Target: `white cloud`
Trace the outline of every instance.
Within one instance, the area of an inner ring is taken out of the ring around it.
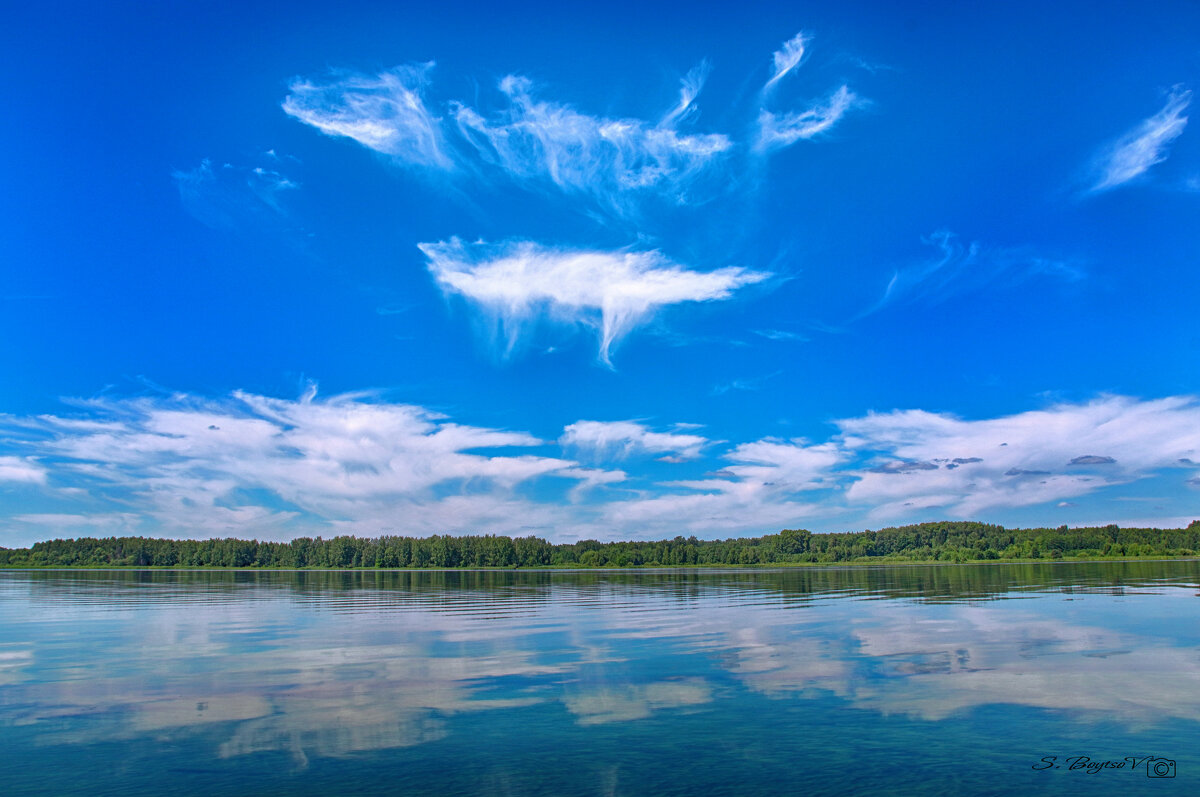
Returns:
[[[83,535],[105,534],[110,535],[136,533],[140,519],[135,513],[124,513],[71,514],[67,513],[28,513],[14,516],[10,519],[17,523],[29,525],[43,529],[45,533],[57,535],[68,533]]]
[[[796,67],[802,59],[805,53],[805,46],[809,40],[803,32],[799,32],[794,37],[783,44],[781,48],[773,54],[773,75],[766,83],[764,90],[770,89],[773,85]]]
[[[756,151],[766,152],[793,144],[799,140],[811,138],[830,129],[850,110],[863,102],[844,84],[823,102],[815,104],[803,111],[778,114],[761,108],[758,119],[758,136],[754,146]]]
[[[598,331],[600,360],[609,365],[612,347],[661,308],[672,304],[727,299],[737,288],[765,280],[768,274],[730,266],[707,272],[690,271],[657,252],[610,252],[551,249],[528,241],[492,246],[481,243],[469,246],[456,239],[446,242],[419,244],[429,260],[429,270],[444,293],[459,295],[480,307],[492,323],[494,331],[504,340],[504,354],[512,354],[527,324],[539,319],[592,326]]]
[[[641,453],[660,454],[667,461],[681,461],[699,458],[702,449],[709,441],[702,436],[689,434],[654,432],[642,424],[632,421],[601,422],[581,420],[566,427],[559,443],[568,449],[578,449],[595,458],[622,458]]]
[[[774,329],[762,329],[760,330],[752,330],[755,334],[772,341],[807,342],[811,339],[803,334],[789,331]]]
[[[670,482],[662,486],[698,491],[686,494],[670,494],[613,502],[604,507],[605,524],[636,529],[641,537],[673,536],[684,531],[691,533],[736,532],[773,533],[784,527],[795,527],[803,519],[819,514],[822,505],[794,500],[797,493],[834,486],[830,472],[847,457],[832,443],[809,445],[803,440],[786,441],[767,439],[737,446],[722,457],[732,463],[705,479]]]
[[[328,526],[366,534],[390,527],[412,533],[523,528],[531,523],[550,524],[556,514],[550,507],[538,507],[514,492],[518,486],[545,476],[557,476],[591,485],[623,478],[621,474],[582,468],[569,460],[525,454],[485,455],[472,450],[537,446],[543,443],[529,434],[461,425],[420,407],[371,401],[364,396],[338,396],[318,401],[310,393],[298,400],[283,400],[239,392],[227,399],[211,400],[188,396],[78,402],[80,407],[104,423],[78,423],[74,419],[44,416],[19,422],[29,444],[55,461],[56,473],[90,487],[90,495],[123,509],[122,513],[88,511],[112,525],[132,526],[138,518],[173,534],[234,533],[243,536],[288,536],[299,528]],[[82,526],[79,512],[22,515],[21,522],[46,526]]]
[[[702,66],[685,77],[679,105],[657,125],[636,119],[613,119],[580,113],[568,105],[534,99],[530,80],[511,75],[501,80],[500,89],[510,103],[505,112],[490,120],[463,104],[454,106],[458,130],[484,161],[499,168],[520,182],[547,182],[566,192],[588,194],[617,211],[628,209],[623,194],[644,189],[653,191],[655,195],[681,204],[687,201],[689,185],[733,146],[729,138],[721,134],[681,134],[674,125],[687,116],[702,85],[707,69]]]
[[[440,119],[429,110],[422,97],[433,64],[398,66],[374,76],[336,71],[329,82],[319,83],[305,79],[295,79],[289,86],[289,94],[281,106],[287,114],[332,136],[348,137],[373,150],[393,157],[403,163],[440,170],[454,169],[454,162],[446,150]]]
[[[491,107],[486,96],[472,103],[446,98],[436,102],[426,100],[433,63],[397,67],[372,75],[337,70],[325,79],[295,78],[281,106],[286,113],[330,136],[345,137],[406,164],[484,181],[499,178],[535,191],[549,191],[587,200],[583,211],[623,220],[641,216],[647,205],[677,206],[710,200],[731,190],[747,159],[829,130],[850,109],[865,103],[844,85],[802,111],[777,114],[762,107],[754,140],[741,142],[724,133],[687,130],[698,115],[697,100],[712,67],[704,60],[682,77],[678,101],[657,119],[587,113],[569,103],[542,99],[531,79],[510,73],[497,84],[502,101]],[[803,61],[808,35],[800,32],[773,54],[773,74],[756,98],[763,103],[781,80]]]
[[[977,517],[981,512],[1060,501],[1091,493],[1103,487],[1150,476],[1156,469],[1181,466],[1180,461],[1200,450],[1200,404],[1192,397],[1174,397],[1147,401],[1108,395],[1085,404],[1059,404],[1048,409],[989,419],[970,421],[919,410],[897,411],[838,421],[844,448],[871,456],[875,466],[861,468],[846,495],[849,502],[870,507],[874,518],[885,519],[936,506],[941,514],[956,517]]]
[[[38,484],[46,484],[46,468],[31,459],[13,456],[0,456],[0,482],[12,482]]]
[[[1189,118],[1183,115],[1191,101],[1191,91],[1177,86],[1170,94],[1164,107],[1113,143],[1099,158],[1097,166],[1099,177],[1091,189],[1092,192],[1101,192],[1120,186],[1140,176],[1153,166],[1166,160],[1169,145],[1182,134]]]
[[[695,103],[711,70],[711,64],[707,61],[703,61],[688,72],[681,81],[680,98],[678,105],[659,122],[660,127],[672,126],[695,115],[697,109]]]
[[[792,492],[830,487],[829,477],[833,468],[845,460],[847,456],[834,442],[812,445],[802,440],[785,441],[770,438],[739,445],[724,455],[725,459],[737,464],[728,465],[718,472],[719,478],[674,483],[688,488],[733,493]]]
[[[1115,396],[973,421],[920,410],[873,413],[836,422],[837,431],[824,441],[764,439],[725,447],[716,454],[719,469],[694,477],[699,462],[720,445],[685,425],[658,432],[637,421],[579,421],[564,427],[560,456],[529,452],[552,444],[524,432],[464,425],[418,406],[385,402],[369,395],[279,399],[239,392],[217,400],[183,394],[146,398],[77,400],[73,416],[1,417],[0,470],[8,483],[51,484],[36,507],[9,508],[9,534],[40,539],[71,533],[287,538],[318,533],[376,534],[491,533],[548,537],[660,538],[692,533],[705,535],[760,534],[796,527],[851,528],[864,518],[872,523],[952,518],[1004,521],[997,513],[1038,505],[1058,522],[1079,522],[1063,517],[1063,504],[1085,522],[1182,527],[1200,452],[1200,399],[1182,396],[1151,400]],[[1084,498],[1102,489],[1149,478],[1166,498],[1155,523],[1111,514],[1107,504]],[[582,466],[572,456],[592,458],[655,456],[677,462],[688,478],[652,483],[632,465],[629,474],[600,465]]]
[[[430,109],[423,98],[432,64],[397,67],[374,76],[339,71],[327,83],[297,78],[282,106],[285,112],[329,135],[351,138],[364,146],[408,164],[443,171],[478,168],[489,164],[517,182],[591,196],[611,211],[632,211],[628,193],[643,190],[674,203],[686,203],[690,185],[734,145],[724,134],[683,134],[676,126],[695,114],[695,102],[710,68],[703,62],[683,78],[679,104],[656,123],[630,118],[609,118],[584,114],[568,105],[535,99],[529,79],[509,75],[498,85],[508,104],[502,112],[488,116],[462,102],[450,102],[451,119],[448,123]]]

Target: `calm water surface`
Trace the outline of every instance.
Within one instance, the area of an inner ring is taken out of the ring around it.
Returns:
[[[886,794],[1200,794],[1200,562],[1145,562],[764,571],[441,572],[0,571],[0,792],[7,794],[497,794],[501,795]],[[1121,764],[1090,773],[1083,760]]]

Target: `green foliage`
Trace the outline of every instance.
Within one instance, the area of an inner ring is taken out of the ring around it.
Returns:
[[[860,532],[815,534],[805,530],[787,530],[763,537],[708,540],[678,536],[670,540],[609,542],[590,540],[554,545],[537,537],[513,538],[491,535],[362,538],[350,536],[301,538],[286,543],[236,539],[174,540],[131,537],[60,539],[36,543],[28,549],[0,549],[0,567],[353,568],[424,568],[659,567],[939,561],[962,562],[1026,559],[1193,556],[1200,550],[1199,520],[1180,530],[1122,529],[1113,525],[1100,528],[1013,529],[973,522],[937,522]]]

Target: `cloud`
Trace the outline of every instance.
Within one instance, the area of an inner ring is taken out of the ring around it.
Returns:
[[[36,484],[45,484],[47,472],[45,468],[32,459],[13,456],[0,456],[0,483],[9,482]]]
[[[914,508],[939,506],[941,513],[955,517],[977,517],[981,512],[1067,500],[1097,491],[1103,487],[1149,477],[1160,468],[1180,467],[1179,459],[1200,448],[1200,402],[1189,396],[1144,401],[1128,397],[1105,396],[1084,404],[1058,404],[1047,409],[990,419],[970,421],[919,410],[897,411],[838,421],[842,445],[849,451],[870,452],[903,461],[904,465],[860,469],[845,495],[848,502],[867,506],[877,520],[900,516]],[[968,466],[951,469],[950,464],[969,458],[979,459]],[[1080,455],[1080,451],[1106,451],[1111,455]],[[926,467],[941,460],[950,463],[936,468]],[[1099,469],[1081,470],[1081,466],[1104,465]]]
[[[685,77],[679,105],[656,124],[631,118],[613,119],[580,113],[568,105],[535,99],[531,80],[511,75],[500,81],[500,89],[508,101],[508,108],[495,119],[486,119],[476,110],[456,103],[454,115],[460,133],[484,162],[500,169],[519,182],[549,184],[566,192],[590,195],[615,211],[628,210],[625,193],[644,190],[678,204],[687,203],[689,186],[734,145],[724,134],[681,134],[674,125],[688,116],[708,70],[703,65]]]
[[[622,338],[667,305],[726,299],[738,288],[765,280],[769,274],[731,266],[708,272],[689,271],[657,252],[612,252],[556,249],[529,242],[466,245],[457,239],[446,242],[419,244],[420,249],[428,258],[430,271],[442,292],[460,296],[482,309],[497,337],[504,340],[503,354],[511,355],[529,324],[543,319],[559,323],[590,326],[598,331],[600,361],[611,365],[611,350]]]
[[[54,461],[55,476],[87,488],[93,502],[86,513],[68,511],[20,517],[21,522],[49,526],[83,526],[75,518],[89,514],[106,517],[110,525],[131,526],[136,519],[170,534],[291,537],[301,530],[339,529],[369,534],[389,527],[411,533],[509,529],[517,533],[530,524],[549,524],[557,515],[551,508],[535,506],[516,492],[520,486],[549,475],[589,485],[624,477],[611,472],[580,468],[571,460],[517,453],[483,455],[478,449],[527,448],[544,444],[527,433],[460,425],[421,407],[381,402],[360,394],[317,399],[313,392],[291,401],[238,392],[224,399],[208,399],[182,394],[150,398],[89,400],[75,403],[88,416],[80,419],[50,415],[8,420],[39,453]],[[109,510],[97,510],[95,500],[108,505]]]
[[[492,533],[566,538],[659,538],[691,533],[708,535],[759,534],[820,523],[842,531],[865,520],[998,519],[996,513],[1039,504],[1061,516],[1057,506],[1079,503],[1073,511],[1093,519],[1106,511],[1078,499],[1108,487],[1159,477],[1158,489],[1190,494],[1200,445],[1200,398],[1185,396],[1148,400],[1115,396],[975,421],[915,409],[840,419],[826,441],[769,438],[729,445],[703,437],[689,424],[656,431],[640,421],[578,421],[564,427],[558,455],[540,452],[556,444],[524,432],[466,425],[420,406],[388,402],[371,393],[317,398],[314,388],[295,400],[238,392],[218,399],[179,393],[124,399],[72,400],[70,414],[0,417],[0,483],[41,487],[38,507],[8,508],[9,538],[43,539],[71,533],[290,538],[304,534],[377,534]],[[695,477],[655,482],[638,466],[622,470],[576,461],[582,459],[653,457],[679,462],[685,475],[710,456],[716,467]]]
[[[869,468],[867,472],[888,474],[895,473],[907,473],[915,471],[937,470],[939,466],[931,462],[927,462],[919,461],[915,462],[909,461],[890,461],[875,467]]]
[[[725,133],[688,130],[698,116],[697,101],[712,67],[703,60],[681,79],[678,99],[658,119],[588,113],[568,103],[543,98],[530,78],[511,73],[498,81],[499,103],[490,103],[486,94],[473,103],[451,98],[430,100],[432,63],[398,66],[371,76],[341,69],[321,79],[295,78],[281,106],[286,113],[330,136],[349,138],[400,163],[487,184],[500,180],[532,190],[586,199],[585,213],[626,221],[641,216],[647,205],[680,206],[706,201],[729,192],[746,168],[747,160],[829,130],[848,110],[866,103],[844,85],[827,97],[798,112],[775,113],[766,109],[765,100],[779,81],[801,63],[809,35],[800,32],[773,55],[773,74],[757,97],[760,107],[754,140],[742,142]]]
[[[73,514],[67,513],[29,513],[12,516],[11,520],[16,523],[34,527],[44,534],[57,537],[66,534],[115,536],[136,534],[143,519],[135,513],[102,513]]]
[[[764,329],[760,330],[753,330],[753,333],[769,340],[776,341],[803,342],[807,342],[810,340],[807,336],[797,333],[789,331],[773,329]]]
[[[862,105],[863,101],[844,84],[830,95],[824,102],[815,104],[801,112],[778,114],[762,108],[757,119],[758,135],[753,148],[759,152],[767,152],[791,145],[797,141],[809,139],[830,129],[852,108]]]
[[[679,122],[691,118],[697,111],[695,101],[699,95],[711,71],[711,65],[706,59],[690,70],[681,81],[679,104],[671,111],[663,117],[660,126],[672,126]]]
[[[210,160],[204,159],[199,166],[190,170],[176,170],[171,174],[185,210],[204,225],[215,228],[235,229],[247,224],[276,223],[288,214],[281,201],[283,193],[299,188],[299,184],[275,169],[260,167],[248,168],[227,163],[215,168]]]
[[[1068,465],[1074,466],[1085,465],[1098,465],[1115,464],[1116,460],[1113,457],[1093,455],[1083,455],[1071,459]]]
[[[773,72],[771,77],[765,85],[764,91],[770,89],[773,85],[799,65],[805,53],[805,46],[810,39],[802,31],[797,33],[794,37],[783,44],[780,49],[773,54]]]
[[[1067,282],[1079,281],[1085,274],[1078,264],[1066,260],[1046,257],[1026,249],[988,246],[976,241],[965,243],[953,232],[941,230],[922,240],[939,251],[936,257],[895,271],[882,296],[874,305],[856,316],[855,321],[894,303],[917,302],[936,305],[958,295],[986,290],[1011,288],[1038,277],[1048,277]]]
[[[452,170],[455,166],[444,141],[440,118],[433,115],[423,100],[423,92],[434,63],[399,66],[373,76],[336,70],[328,81],[321,83],[299,78],[292,81],[282,107],[287,114],[331,136],[347,137],[370,149],[393,157],[401,163],[443,171]]]
[[[724,134],[684,134],[676,126],[695,115],[695,102],[710,68],[705,61],[683,77],[679,103],[657,123],[631,118],[610,118],[585,114],[566,104],[536,99],[530,79],[509,74],[498,85],[508,107],[489,116],[462,102],[449,102],[449,119],[435,115],[423,99],[433,64],[402,66],[371,76],[342,71],[323,82],[296,78],[282,106],[285,112],[331,136],[346,137],[405,164],[445,172],[465,170],[480,174],[489,167],[528,187],[556,189],[592,197],[609,210],[623,214],[634,209],[627,195],[638,191],[679,204],[687,202],[689,186],[734,145]]]
[[[764,389],[768,381],[784,372],[780,370],[758,377],[736,378],[732,380],[714,385],[710,392],[713,396],[722,395],[736,391],[752,392]]]
[[[1183,114],[1190,104],[1191,91],[1176,85],[1170,93],[1166,103],[1161,110],[1118,139],[1098,157],[1095,168],[1099,175],[1090,190],[1093,194],[1106,191],[1127,183],[1142,175],[1153,166],[1167,160],[1169,145],[1182,134],[1189,118]]]
[[[632,421],[605,422],[581,420],[567,426],[559,441],[563,448],[580,450],[595,458],[623,458],[642,453],[663,455],[662,459],[675,462],[699,458],[702,448],[710,441],[699,435],[652,431],[642,424]]]
[[[602,525],[639,529],[640,537],[673,536],[681,532],[704,533],[756,530],[760,533],[797,525],[800,520],[821,513],[822,505],[795,500],[798,493],[834,487],[831,470],[846,459],[846,454],[831,443],[812,445],[803,440],[766,439],[739,445],[722,457],[731,463],[707,479],[668,482],[662,487],[687,489],[693,493],[669,494],[608,503],[604,506]]]

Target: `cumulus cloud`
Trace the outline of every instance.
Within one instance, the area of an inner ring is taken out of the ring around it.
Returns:
[[[372,150],[394,157],[401,163],[440,170],[454,169],[454,163],[446,148],[441,129],[441,119],[433,114],[422,99],[433,63],[399,66],[373,76],[343,71],[334,72],[326,82],[298,78],[292,81],[282,107],[287,114],[331,136],[347,137]]]
[[[55,461],[56,472],[126,510],[124,514],[105,513],[112,525],[131,526],[130,506],[136,506],[141,519],[174,534],[224,534],[285,536],[299,528],[340,528],[361,533],[387,528],[424,533],[512,528],[514,532],[531,523],[550,523],[553,511],[533,505],[515,491],[518,486],[548,475],[593,485],[622,477],[559,458],[516,453],[489,455],[474,452],[478,449],[529,448],[543,443],[527,433],[460,425],[421,407],[375,401],[364,395],[336,396],[318,401],[312,392],[295,401],[238,392],[225,399],[179,396],[78,402],[88,417],[80,419],[50,415],[12,420],[35,448]],[[47,526],[78,525],[74,512],[23,516],[20,521]]]
[[[1142,175],[1153,166],[1167,160],[1169,145],[1183,133],[1189,117],[1183,115],[1191,102],[1191,91],[1177,85],[1170,93],[1166,103],[1160,111],[1142,122],[1108,147],[1097,159],[1096,170],[1099,176],[1090,190],[1094,193],[1106,191],[1127,183]]]
[[[295,400],[239,392],[218,399],[184,394],[75,401],[69,414],[0,418],[0,488],[29,485],[42,495],[38,508],[9,508],[9,534],[133,534],[287,538],[316,533],[380,534],[495,533],[551,537],[658,538],[693,533],[702,535],[757,534],[804,526],[845,530],[863,517],[873,523],[947,518],[998,519],[995,513],[1038,504],[1059,514],[1062,506],[1092,518],[1106,511],[1080,499],[1108,487],[1157,477],[1158,490],[1175,490],[1184,502],[1194,485],[1200,449],[1200,399],[1184,396],[1148,400],[1115,396],[973,421],[917,409],[841,419],[826,441],[768,438],[731,445],[704,437],[688,424],[656,430],[642,422],[582,420],[564,427],[557,454],[542,452],[555,444],[524,432],[462,424],[430,410],[365,394],[319,398],[311,391]],[[685,478],[657,482],[638,466],[615,471],[604,459],[655,457],[677,462]],[[1172,526],[1186,503],[1143,525]],[[703,472],[708,456],[718,469]]]
[[[623,337],[666,305],[728,299],[737,288],[765,280],[769,274],[731,266],[708,272],[691,271],[655,252],[612,252],[554,249],[526,241],[492,246],[484,244],[467,245],[454,238],[448,242],[419,244],[429,261],[428,267],[442,292],[460,296],[482,309],[503,345],[505,356],[512,353],[528,325],[537,320],[591,326],[598,331],[600,361],[611,365],[610,351]]]
[[[1200,404],[1191,396],[1142,401],[1130,397],[1106,396],[1084,404],[1058,404],[1047,409],[990,419],[970,421],[919,410],[897,411],[838,421],[842,445],[849,451],[876,452],[902,463],[863,468],[845,494],[848,501],[869,506],[875,518],[884,519],[904,514],[914,508],[938,508],[942,514],[970,518],[988,510],[1057,502],[1152,475],[1156,469],[1180,466],[1179,460],[1200,448]],[[1081,452],[1109,452],[1101,455]]]
[[[830,129],[850,110],[863,102],[844,84],[822,102],[814,104],[803,111],[778,114],[763,108],[758,115],[758,135],[754,147],[758,152],[766,152],[791,145],[797,141],[809,139]]]
[[[702,436],[675,432],[653,432],[643,424],[633,421],[606,422],[582,420],[566,426],[559,442],[566,448],[580,450],[595,458],[622,458],[641,453],[662,455],[662,459],[675,462],[699,458],[702,449],[709,441]]]
[[[639,528],[644,536],[664,535],[673,536],[683,530],[693,533],[729,532],[735,530],[756,530],[760,533],[796,525],[803,519],[818,514],[822,509],[819,504],[797,500],[797,493],[834,487],[833,468],[845,460],[846,454],[831,443],[812,445],[802,440],[765,439],[739,445],[722,457],[731,463],[705,479],[668,482],[664,487],[685,489],[692,492],[660,495],[610,503],[604,507],[604,518],[610,525]]]

